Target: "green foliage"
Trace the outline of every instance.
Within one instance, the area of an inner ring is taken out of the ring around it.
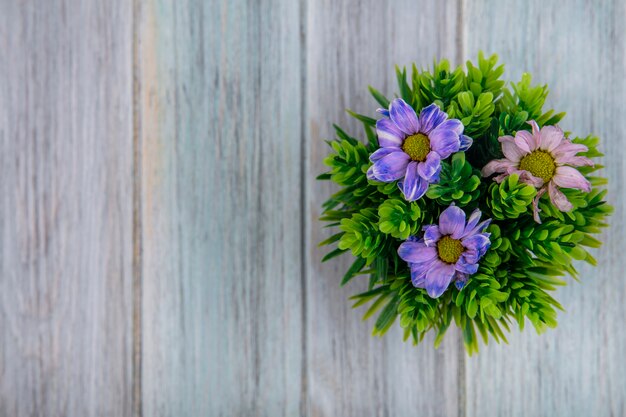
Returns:
[[[386,240],[384,235],[380,233],[377,225],[378,219],[375,211],[369,207],[361,210],[350,217],[342,219],[339,227],[344,233],[340,238],[338,245],[338,249],[345,250],[350,249],[354,256],[359,256],[366,259],[366,264],[370,265],[383,250]]]
[[[533,199],[537,195],[536,187],[519,182],[519,177],[516,173],[508,177],[499,184],[495,183],[490,184],[486,202],[491,210],[492,218],[499,220],[512,219],[516,219],[520,216],[528,212]]]
[[[452,322],[461,329],[466,347],[470,354],[478,351],[480,341],[507,342],[506,335],[514,324],[522,329],[530,322],[539,333],[556,326],[557,313],[563,307],[551,296],[555,289],[566,283],[562,278],[566,274],[578,279],[577,262],[597,263],[591,252],[602,244],[596,237],[607,224],[606,219],[613,211],[606,201],[606,179],[596,174],[602,165],[578,168],[594,187],[589,193],[571,189],[561,189],[574,208],[569,212],[561,212],[551,203],[547,193],[538,201],[542,224],[534,221],[531,208],[538,191],[532,186],[521,183],[517,175],[511,175],[499,184],[480,176],[480,170],[488,161],[503,157],[499,137],[530,129],[528,120],[535,120],[540,126],[553,125],[561,120],[565,114],[543,109],[548,92],[546,85],[532,85],[531,76],[525,73],[520,81],[507,86],[502,78],[504,70],[496,55],[486,57],[480,52],[477,63],[467,62],[465,68],[452,68],[446,59],[435,63],[431,69],[419,70],[413,64],[410,75],[405,68],[396,68],[398,95],[418,111],[433,102],[464,124],[464,133],[474,139],[469,151],[456,153],[442,162],[439,182],[430,185],[425,197],[415,202],[406,202],[396,182],[384,183],[366,179],[366,173],[371,164],[369,157],[378,147],[374,118],[348,111],[363,127],[363,134],[357,139],[335,125],[336,138],[328,142],[331,152],[323,161],[329,170],[317,178],[337,183],[340,187],[323,205],[322,221],[335,230],[320,245],[336,246],[323,259],[323,262],[349,252],[355,257],[341,281],[342,286],[359,276],[368,277],[368,290],[352,297],[357,308],[367,306],[364,318],[375,317],[373,335],[382,336],[396,321],[403,328],[405,341],[410,338],[414,344],[420,343],[429,331],[435,332],[435,346],[439,345]],[[478,272],[470,276],[462,290],[451,285],[438,299],[430,298],[425,290],[412,285],[409,266],[397,254],[399,244],[411,236],[420,237],[424,225],[436,223],[441,212],[452,204],[462,207],[468,215],[476,207],[493,220],[488,228],[491,246],[481,259]],[[597,136],[572,137],[571,142],[585,145],[589,150],[578,155],[594,159],[602,156]],[[387,108],[391,100],[374,88],[368,87],[377,105]]]
[[[416,202],[409,202],[399,199],[388,199],[381,204],[378,209],[379,221],[378,225],[380,231],[393,237],[405,240],[411,235],[417,234],[420,225],[421,213],[420,208]]]
[[[476,200],[480,194],[479,186],[481,185],[480,175],[465,158],[465,153],[461,152],[453,154],[451,163],[443,162],[441,170],[439,183],[431,185],[427,191],[426,196],[431,199],[436,199],[442,206],[447,206],[454,202],[459,206],[465,206]]]

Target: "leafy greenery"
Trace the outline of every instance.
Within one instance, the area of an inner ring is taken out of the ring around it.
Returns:
[[[528,120],[535,120],[540,126],[557,124],[565,114],[543,109],[549,91],[545,85],[533,85],[530,74],[524,74],[519,82],[507,85],[502,78],[504,70],[496,55],[485,57],[481,52],[476,63],[467,62],[465,67],[452,68],[447,60],[436,61],[430,70],[396,68],[398,95],[418,111],[434,102],[450,115],[462,121],[465,133],[475,141],[469,151],[456,153],[442,163],[439,182],[430,185],[425,197],[415,202],[406,202],[396,184],[367,180],[366,173],[371,164],[369,157],[378,147],[374,117],[348,112],[363,125],[363,136],[357,139],[335,125],[336,139],[327,142],[332,150],[324,160],[329,169],[317,178],[334,182],[341,187],[323,205],[322,220],[337,231],[319,245],[337,245],[322,259],[326,261],[350,251],[355,258],[340,283],[344,286],[358,276],[369,277],[368,290],[352,297],[355,307],[368,305],[365,318],[376,316],[373,334],[381,337],[396,321],[404,330],[404,338],[419,344],[430,330],[435,333],[435,345],[439,345],[452,322],[461,329],[469,354],[479,351],[479,341],[506,341],[506,335],[515,324],[522,330],[529,321],[539,333],[556,326],[557,312],[563,308],[551,295],[556,288],[566,284],[562,277],[566,274],[579,279],[575,261],[597,264],[589,249],[599,247],[600,241],[595,237],[607,225],[606,219],[613,209],[605,202],[607,180],[596,173],[603,165],[578,168],[594,187],[589,193],[571,189],[562,190],[574,208],[569,212],[561,212],[552,205],[546,194],[539,201],[542,223],[535,222],[532,216],[532,203],[538,193],[534,187],[521,182],[517,175],[510,175],[499,184],[480,175],[480,169],[490,160],[503,157],[498,137],[530,129]],[[399,244],[411,236],[419,236],[424,225],[433,224],[443,210],[453,203],[468,212],[477,208],[493,220],[489,227],[491,246],[480,262],[479,269],[460,290],[452,286],[438,299],[430,298],[425,290],[412,285],[408,265],[396,255]],[[594,159],[602,156],[597,136],[573,137],[571,142],[586,145],[589,150],[579,155]],[[371,86],[369,91],[379,106],[388,107],[391,100]]]
[[[500,184],[492,183],[489,187],[489,191],[487,197],[487,204],[491,210],[491,217],[498,220],[515,219],[529,211],[532,200],[536,197],[537,191],[534,186],[519,182],[519,177],[516,173],[505,178]]]
[[[447,206],[454,202],[459,206],[465,206],[476,200],[480,194],[479,187],[481,183],[480,174],[478,170],[474,169],[470,163],[466,161],[464,152],[458,152],[451,157],[451,163],[443,162],[442,165],[439,183],[431,185],[428,190],[426,196],[431,199],[436,199],[442,206]]]

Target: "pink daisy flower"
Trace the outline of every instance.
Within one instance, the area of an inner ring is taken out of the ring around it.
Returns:
[[[551,201],[560,211],[569,211],[574,207],[558,188],[573,188],[588,192],[591,191],[591,183],[574,167],[583,166],[592,166],[593,162],[588,158],[576,155],[589,149],[585,145],[575,144],[565,138],[563,131],[558,126],[545,126],[540,129],[535,121],[528,121],[532,128],[532,133],[522,130],[518,131],[515,136],[504,136],[499,138],[505,158],[491,161],[482,169],[482,175],[486,177],[498,173],[494,180],[499,183],[512,174],[519,174],[520,181],[533,185],[539,190],[533,202],[533,209],[534,219],[540,223],[538,204],[539,198],[547,191]]]

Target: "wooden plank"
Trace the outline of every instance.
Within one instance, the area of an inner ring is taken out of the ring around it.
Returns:
[[[301,130],[301,51],[299,33],[300,11],[298,3],[286,0],[252,1],[184,1],[164,0],[145,2],[138,14],[140,99],[140,129],[142,156],[143,298],[143,414],[149,416],[240,415],[292,416],[299,414],[302,388],[302,341]]]
[[[605,173],[610,180],[610,199],[617,209],[611,221],[612,228],[603,235],[604,247],[596,252],[599,268],[580,265],[582,284],[573,282],[556,294],[567,311],[560,314],[558,328],[538,337],[530,326],[522,335],[516,330],[510,339],[510,346],[491,345],[466,363],[468,416],[521,416],[626,415],[624,388],[626,384],[626,364],[623,359],[626,336],[623,330],[623,320],[626,316],[623,251],[626,228],[623,191],[626,178],[624,167],[623,101],[626,92],[625,25],[626,9],[623,1],[598,2],[579,0],[565,4],[540,1],[507,3],[506,10],[500,1],[467,2],[465,10],[465,49],[467,58],[474,58],[479,49],[498,53],[507,66],[507,77],[518,80],[523,70],[533,73],[536,82],[548,83],[551,88],[550,107],[569,113],[560,126],[579,135],[595,133],[603,138]]]
[[[0,416],[130,416],[132,404],[132,75],[132,10],[127,1],[66,1],[3,2],[0,13],[0,169],[0,334]]]
[[[322,160],[329,151],[323,139],[333,137],[332,122],[338,123],[354,135],[362,135],[360,125],[343,111],[348,108],[361,113],[374,115],[377,105],[366,90],[369,83],[390,97],[396,91],[394,64],[409,65],[415,61],[419,67],[431,66],[434,57],[456,59],[457,16],[455,2],[422,1],[418,7],[412,2],[348,1],[338,2],[323,0],[308,3],[307,20],[307,173],[307,256],[306,299],[308,408],[310,416],[395,416],[412,415],[429,416],[462,414],[463,387],[459,385],[459,372],[463,370],[459,333],[452,329],[438,351],[432,347],[432,336],[418,347],[402,342],[402,331],[397,323],[382,340],[370,336],[373,323],[360,321],[365,309],[352,310],[348,297],[366,288],[365,282],[354,282],[343,288],[338,287],[340,280],[350,264],[349,255],[325,264],[319,263],[327,248],[318,249],[316,244],[331,234],[318,220],[321,203],[336,189],[325,182],[315,181],[314,177],[325,170]]]

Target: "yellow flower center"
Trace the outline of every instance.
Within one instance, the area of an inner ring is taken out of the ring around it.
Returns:
[[[441,260],[447,263],[452,264],[456,263],[463,252],[464,248],[460,240],[454,239],[449,236],[443,236],[437,243],[437,249],[439,257]]]
[[[421,162],[425,161],[427,156],[430,151],[430,142],[429,137],[421,133],[417,133],[406,138],[402,147],[403,151],[410,156],[412,160],[416,161]]]
[[[520,162],[520,169],[530,172],[534,176],[543,179],[545,183],[549,182],[554,175],[556,167],[554,159],[550,153],[540,150],[536,150],[522,158]]]

